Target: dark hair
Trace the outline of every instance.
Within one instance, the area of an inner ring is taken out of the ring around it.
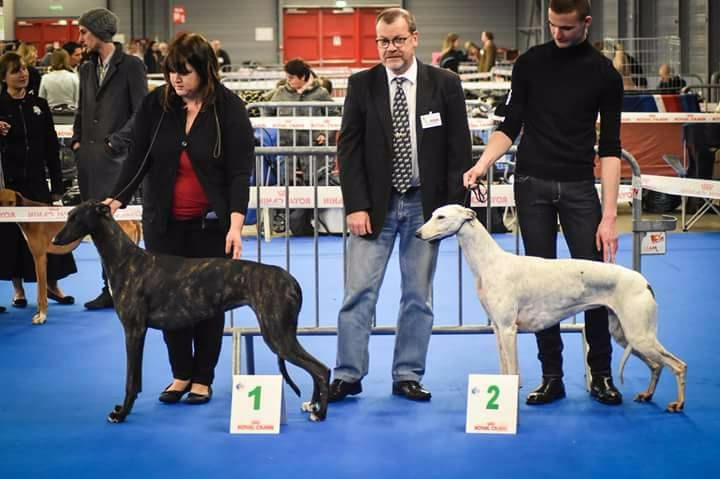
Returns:
[[[379,13],[376,19],[376,24],[382,21],[383,23],[392,24],[396,19],[401,17],[405,19],[408,25],[410,34],[416,32],[416,24],[414,16],[408,11],[402,8],[396,7],[392,7],[384,10]]]
[[[14,73],[18,72],[25,63],[22,57],[18,53],[10,51],[4,54],[0,58],[0,81],[4,82],[5,78],[8,73]]]
[[[321,86],[327,90],[329,94],[331,94],[333,89],[333,87],[332,83],[330,79],[326,77],[319,77],[318,80]]]
[[[72,56],[75,51],[76,50],[80,48],[81,50],[82,46],[79,43],[71,41],[64,44],[62,47],[68,54]]]
[[[311,68],[303,59],[299,58],[295,58],[288,61],[285,65],[284,70],[287,74],[295,76],[301,78],[305,81],[307,81],[313,73]]]
[[[212,47],[204,36],[194,33],[181,33],[169,46],[168,53],[163,63],[163,73],[166,84],[164,98],[164,110],[169,110],[172,102],[176,95],[170,81],[169,73],[189,74],[188,64],[196,71],[200,78],[200,95],[202,100],[203,108],[214,103],[217,89],[220,83],[218,60]]]
[[[488,40],[494,40],[494,34],[492,32],[488,31],[484,31],[485,35]]]
[[[578,18],[579,20],[583,20],[591,14],[591,4],[590,0],[550,0],[549,7],[554,13],[563,14],[577,12]]]

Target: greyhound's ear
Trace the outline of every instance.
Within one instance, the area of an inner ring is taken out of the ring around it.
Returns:
[[[476,212],[473,210],[469,208],[467,208],[466,211],[466,216],[467,220],[475,220],[476,218]]]

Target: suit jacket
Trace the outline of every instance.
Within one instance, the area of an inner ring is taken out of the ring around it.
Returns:
[[[147,93],[147,83],[144,64],[141,60],[122,51],[122,45],[115,43],[116,50],[111,59],[102,85],[98,86],[97,68],[98,54],[92,54],[89,61],[82,64],[79,71],[80,83],[78,107],[74,122],[72,144],[80,141],[80,147],[76,152],[80,190],[84,199],[91,198],[101,200],[109,196],[116,181],[130,145],[133,113],[138,109],[142,100]],[[107,144],[108,140],[112,146],[112,151]]]
[[[380,64],[372,68],[352,75],[349,80],[338,147],[342,193],[347,214],[364,210],[370,213],[373,234],[369,237],[376,238],[384,223],[392,192],[391,176],[392,168],[392,125],[387,74],[384,66]],[[462,173],[472,166],[471,145],[464,95],[459,77],[452,72],[418,63],[416,95],[416,122],[418,159],[424,217],[428,219],[436,208],[449,203],[462,203],[464,196]],[[421,116],[431,112],[440,114],[442,125],[431,128],[422,128]]]

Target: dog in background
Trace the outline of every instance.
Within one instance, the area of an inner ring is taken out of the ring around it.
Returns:
[[[677,378],[677,399],[669,403],[666,410],[676,413],[684,408],[687,365],[664,348],[657,338],[656,311],[657,307],[652,289],[643,276],[632,270],[617,265],[593,261],[570,259],[548,259],[510,254],[501,248],[477,219],[473,211],[458,205],[448,205],[435,210],[432,216],[416,233],[419,238],[426,240],[437,240],[457,234],[464,256],[475,277],[478,296],[492,324],[498,345],[502,374],[518,374],[517,330],[534,332],[545,329],[568,317],[593,307],[604,306],[609,309],[609,329],[616,342],[625,348],[620,367],[620,378],[630,353],[638,357],[651,369],[651,380],[646,390],[636,395],[635,401],[648,401],[652,398],[663,366],[669,367]]]
[[[47,284],[47,259],[46,254],[65,254],[74,250],[79,244],[82,238],[62,246],[53,244],[52,239],[63,226],[63,222],[17,222],[18,226],[22,232],[32,255],[37,279],[37,311],[32,318],[32,324],[42,324],[46,322],[48,309]],[[50,206],[44,203],[37,202],[26,198],[16,191],[8,189],[0,189],[0,206],[6,207],[21,206]],[[122,228],[134,243],[138,243],[141,235],[140,221],[121,221]]]
[[[137,395],[142,389],[142,360],[145,337],[148,328],[171,330],[189,327],[218,313],[246,305],[256,314],[262,336],[268,346],[278,357],[279,368],[285,380],[299,397],[300,391],[287,373],[285,359],[306,371],[313,377],[314,389],[311,402],[303,405],[303,409],[310,412],[310,420],[322,420],[326,418],[330,370],[302,347],[297,340],[298,315],[302,304],[302,292],[295,278],[282,268],[249,261],[220,258],[186,258],[150,253],[140,248],[126,237],[113,218],[109,206],[96,202],[86,202],[71,210],[64,228],[55,236],[54,243],[58,245],[69,244],[87,235],[91,236],[104,265],[118,315],[124,330],[127,355],[127,371],[124,403],[113,408],[108,417],[109,422],[122,422],[131,411]]]

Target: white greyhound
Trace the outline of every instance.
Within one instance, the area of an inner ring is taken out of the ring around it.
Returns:
[[[656,336],[656,303],[652,289],[643,276],[637,272],[617,265],[593,261],[570,259],[548,259],[510,254],[501,248],[477,219],[473,211],[458,205],[449,205],[436,209],[431,218],[416,233],[419,238],[426,240],[437,240],[457,234],[465,258],[475,277],[478,296],[490,320],[497,339],[502,374],[518,374],[517,330],[534,332],[545,329],[572,315],[594,307],[605,306],[609,311],[609,330],[614,339],[625,349],[620,366],[620,378],[630,352],[640,358],[651,369],[651,380],[646,390],[636,395],[635,401],[648,401],[652,398],[663,366],[669,367],[676,376],[678,397],[666,407],[669,412],[678,412],[684,408],[686,364],[663,347]]]

